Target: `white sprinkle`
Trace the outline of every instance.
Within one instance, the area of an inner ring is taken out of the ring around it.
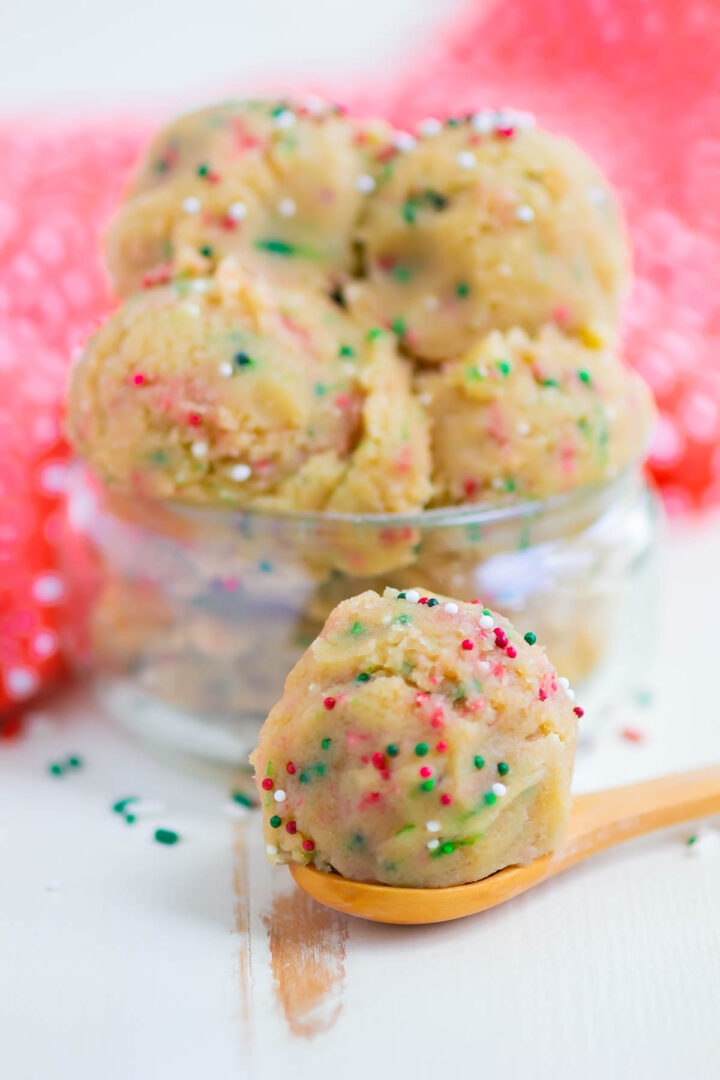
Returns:
[[[423,300],[423,305],[426,310],[431,311],[435,311],[439,306],[439,297],[432,295],[427,295]]]
[[[64,491],[67,483],[68,470],[66,465],[56,462],[52,462],[44,467],[40,475],[40,485],[43,491],[52,494],[56,494]]]
[[[5,677],[5,684],[7,693],[10,698],[16,700],[25,698],[29,696],[37,689],[38,683],[37,675],[31,669],[19,667],[6,670]]]
[[[570,686],[569,679],[566,677],[559,677],[558,681],[560,686],[567,691]]]
[[[41,657],[46,657],[54,654],[57,650],[57,638],[55,634],[50,631],[42,631],[34,637],[32,644],[33,649],[36,654]]]
[[[502,797],[506,795],[507,791],[506,785],[500,782],[497,782],[492,785],[492,790],[494,794],[498,797]]]
[[[440,843],[439,839],[434,838],[426,842],[426,846],[428,850],[432,851],[438,848]]]
[[[393,137],[392,142],[395,148],[401,151],[408,151],[414,148],[416,144],[416,139],[411,133],[403,131],[397,131]]]
[[[456,160],[458,165],[462,168],[467,169],[473,169],[477,164],[477,159],[474,154],[470,151],[465,150],[460,152],[457,156]]]
[[[606,200],[606,192],[600,185],[592,185],[585,191],[586,200],[592,205],[598,206],[603,204]]]
[[[228,474],[231,479],[235,481],[240,482],[247,480],[251,476],[252,470],[247,464],[242,463],[233,466],[229,469]]]
[[[413,603],[418,603],[420,598],[420,594],[415,590],[411,590],[406,593],[406,598],[408,602]]]
[[[285,802],[287,795],[285,791],[281,789],[277,789],[274,793],[274,800],[279,803]]]
[[[471,122],[474,129],[481,134],[486,134],[492,131],[496,125],[496,115],[494,111],[485,109],[473,115]]]
[[[434,137],[441,133],[443,129],[443,123],[438,119],[433,117],[429,117],[422,120],[418,125],[418,130],[421,135],[427,137]]]
[[[431,394],[427,392],[419,395],[419,403],[425,407],[429,407],[432,403],[433,399]]]
[[[278,212],[285,217],[291,217],[295,215],[297,209],[295,201],[288,197],[281,200],[278,205]]]
[[[426,830],[434,833],[439,832],[441,828],[441,823],[435,820],[430,821],[426,822]]]
[[[187,196],[182,203],[182,208],[185,213],[190,214],[195,214],[199,212],[202,204],[199,198],[195,196]]]
[[[373,177],[368,174],[363,173],[357,177],[355,186],[358,191],[365,194],[369,194],[375,190],[376,183]]]
[[[54,603],[60,600],[64,593],[64,586],[61,578],[54,574],[50,573],[46,573],[37,577],[33,583],[32,588],[33,597],[40,603]]]
[[[520,421],[517,425],[517,431],[519,435],[523,436],[527,436],[530,432],[531,429],[529,424],[525,421]]]
[[[494,621],[492,616],[483,614],[479,620],[479,624],[482,629],[492,629],[494,625]]]
[[[459,608],[457,604],[453,602],[449,602],[444,605],[444,610],[450,614],[455,615],[459,613]]]
[[[496,126],[500,128],[505,128],[512,127],[521,130],[525,130],[534,126],[536,121],[534,115],[530,112],[518,110],[510,107],[503,107],[496,115]]]
[[[195,441],[191,447],[191,451],[194,457],[199,458],[206,457],[208,450],[208,443],[201,441]]]
[[[316,684],[314,683],[310,683],[312,684],[309,684],[308,690],[311,691],[315,690],[316,686]]]
[[[515,216],[518,221],[522,223],[529,223],[533,221],[535,217],[535,213],[532,207],[527,204],[520,204],[515,211]]]
[[[268,843],[270,844],[266,844],[265,850],[268,855],[271,856],[277,855],[278,849],[276,845]]]
[[[232,220],[237,221],[243,220],[247,214],[247,205],[241,201],[234,201],[229,206],[227,210],[227,216],[231,218]]]
[[[219,369],[220,374],[225,377],[231,377],[233,373],[233,367],[231,363],[226,361],[220,364]]]
[[[324,99],[317,95],[308,95],[303,99],[302,104],[307,111],[313,114],[317,114],[325,110],[326,106],[326,103]]]
[[[491,668],[490,663],[486,661],[480,661],[476,663],[476,667],[479,672],[485,674],[489,672]]]
[[[297,118],[294,113],[289,110],[283,110],[274,117],[274,123],[276,127],[282,130],[286,130],[295,125]]]
[[[190,286],[191,290],[197,293],[202,294],[206,293],[209,287],[209,284],[207,280],[202,278],[198,278],[193,280]]]
[[[575,693],[572,689],[568,687],[566,691],[567,695],[571,701],[574,701],[576,696]]]

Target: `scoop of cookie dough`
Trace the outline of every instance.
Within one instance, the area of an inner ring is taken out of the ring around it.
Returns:
[[[409,379],[388,335],[366,336],[331,301],[300,287],[269,287],[227,259],[212,278],[149,290],[128,300],[95,335],[73,373],[69,405],[70,432],[77,451],[109,485],[147,497],[236,506],[251,505],[306,510],[322,509],[332,498],[359,511],[417,509],[430,495],[427,421],[410,393]],[[388,382],[394,386],[392,416],[380,415]],[[359,470],[364,482],[352,482]]]
[[[510,864],[524,864],[560,846],[567,825],[577,725],[571,690],[559,679],[540,646],[527,644],[506,620],[476,604],[454,602],[416,590],[400,593],[388,587],[382,597],[371,591],[341,603],[331,614],[322,632],[287,678],[284,695],[268,716],[252,759],[262,801],[267,852],[272,861],[309,863],[352,879],[406,886],[447,886],[480,879]]]
[[[624,466],[641,458],[653,416],[652,400],[646,385],[607,348],[588,348],[550,324],[532,336],[519,329],[488,334],[461,358],[440,367],[428,368],[417,376],[417,388],[431,418],[436,504],[474,502],[506,495],[510,498],[540,498],[608,480]]]
[[[356,311],[395,328],[411,355],[427,361],[449,360],[490,329],[520,326],[531,332],[551,320],[574,332],[592,336],[595,326],[615,327],[628,276],[628,251],[624,226],[615,197],[599,170],[572,142],[524,125],[517,127],[511,115],[497,124],[484,112],[475,117],[450,122],[438,133],[426,134],[411,151],[400,156],[380,178],[376,191],[367,202],[359,230],[368,281],[350,284],[347,296]]]
[[[383,152],[392,151],[390,128],[381,122],[348,120],[336,107],[312,101],[302,105],[277,100],[229,102],[181,117],[156,136],[125,203],[107,235],[107,260],[117,293],[124,296],[143,285],[165,281],[179,273],[208,274],[224,254],[241,254],[244,261],[287,280],[310,282],[329,288],[353,267],[353,231],[360,206],[382,166]]]

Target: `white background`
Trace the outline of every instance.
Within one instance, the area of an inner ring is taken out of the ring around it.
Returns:
[[[175,1080],[301,1077],[428,1077],[441,1074],[595,1080],[634,1078],[716,1080],[720,1074],[720,851],[711,844],[691,858],[684,843],[692,828],[679,828],[603,855],[497,911],[445,927],[401,930],[347,921],[345,973],[324,1032],[309,1040],[292,1034],[273,987],[264,920],[274,895],[292,889],[288,873],[265,867],[255,820],[233,827],[223,816],[224,791],[155,763],[106,723],[83,695],[44,709],[59,725],[0,748],[0,1077],[4,1080]],[[212,0],[190,4],[134,0],[121,4],[3,0],[0,48],[0,110],[154,111],[293,73],[339,84],[359,72],[383,72],[460,4],[413,0],[246,3]],[[720,524],[672,530],[668,546],[660,649],[651,707],[611,717],[578,761],[577,786],[588,789],[720,760],[720,712],[717,689],[720,600],[717,567]],[[167,802],[166,822],[184,834],[179,847],[162,849],[150,839],[154,823],[128,827],[107,809],[114,798],[135,792]],[[250,944],[239,930],[232,878],[239,863],[233,829],[244,832],[249,850]],[[55,782],[46,775],[47,762],[77,750],[88,762],[79,774]],[[252,998],[243,1004],[238,966],[252,953]],[[623,741],[617,732],[630,722],[648,734],[642,745]]]

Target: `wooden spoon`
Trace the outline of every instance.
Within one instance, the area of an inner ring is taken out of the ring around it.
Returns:
[[[645,833],[720,812],[720,765],[631,785],[578,796],[573,801],[568,833],[562,849],[524,866],[506,868],[478,882],[443,888],[408,888],[352,881],[337,874],[322,872],[310,867],[294,865],[290,868],[296,883],[317,901],[343,912],[368,920],[394,924],[425,924],[453,920],[491,908],[514,897],[591,855]]]

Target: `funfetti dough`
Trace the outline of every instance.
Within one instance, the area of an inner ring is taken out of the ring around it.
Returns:
[[[605,347],[587,347],[550,324],[532,336],[519,329],[488,334],[456,361],[441,366],[427,367],[416,378],[418,392],[431,418],[435,495],[435,504],[541,498],[610,480],[623,467],[641,459],[653,418],[652,398],[644,382]]]
[[[139,288],[180,274],[208,274],[225,254],[240,254],[243,261],[285,280],[309,282],[329,291],[354,267],[354,230],[360,206],[374,186],[385,155],[393,152],[391,127],[380,121],[352,122],[336,107],[317,102],[295,103],[278,100],[228,102],[178,118],[155,138],[125,203],[107,234],[107,260],[116,290],[122,297]]]
[[[413,149],[388,163],[364,209],[358,231],[367,282],[352,282],[347,289],[348,302],[359,314],[395,329],[410,354],[427,362],[451,359],[490,330],[519,326],[531,332],[551,321],[579,335],[594,335],[598,326],[608,332],[615,328],[628,279],[628,250],[625,229],[617,201],[600,171],[572,142],[514,120],[482,113],[474,117],[448,121],[441,131],[423,135]]]
[[[394,348],[391,335],[368,335],[349,320],[333,302],[300,286],[271,286],[243,270],[230,257],[213,277],[151,289],[128,300],[94,336],[73,374],[69,405],[70,432],[76,449],[108,485],[149,498],[178,499],[196,503],[309,510],[323,509],[334,494],[343,507],[348,486],[354,491],[353,508],[361,512],[418,509],[431,493],[427,421],[410,393],[408,374]],[[376,401],[389,383],[394,389],[392,416],[379,415]],[[363,483],[353,482],[356,447]]]
[[[355,879],[407,886],[445,886],[478,880],[510,864],[524,864],[560,846],[567,826],[577,726],[572,690],[556,674],[540,645],[527,643],[506,620],[476,604],[460,603],[412,589],[402,594],[388,587],[382,597],[371,591],[341,603],[330,615],[322,632],[288,676],[283,696],[268,716],[251,759],[262,801],[266,846],[271,862],[302,862]]]

